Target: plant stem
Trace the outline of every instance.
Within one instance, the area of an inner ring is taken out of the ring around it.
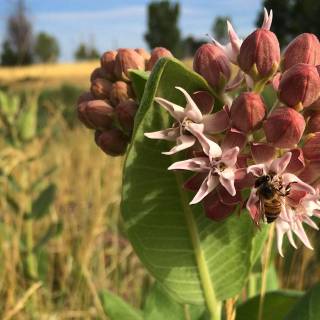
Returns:
[[[263,264],[261,284],[260,296],[259,305],[259,309],[258,320],[263,320],[263,312],[264,302],[266,287],[267,273],[270,262],[271,253],[274,234],[275,224],[273,223],[270,228],[267,243],[264,254],[263,260]]]
[[[186,220],[190,234],[192,245],[195,253],[195,257],[198,268],[200,279],[202,285],[204,296],[210,316],[210,320],[221,320],[221,302],[217,300],[212,283],[208,267],[205,258],[204,253],[201,247],[201,243],[197,226],[192,210],[188,203],[189,202],[185,193],[181,189],[180,193],[184,210]],[[179,185],[183,185],[183,181],[182,177],[180,173],[176,173],[176,177]]]

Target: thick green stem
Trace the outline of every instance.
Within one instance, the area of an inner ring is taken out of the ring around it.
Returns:
[[[185,193],[181,190],[181,197],[184,209],[185,216],[189,231],[193,248],[194,248],[195,256],[199,272],[200,280],[202,285],[204,296],[208,310],[210,314],[210,320],[221,320],[221,302],[217,300],[212,283],[209,271],[208,266],[205,259],[204,253],[201,247],[201,243],[197,226],[193,213],[189,204],[187,203],[189,202]],[[176,177],[178,181],[178,185],[183,185],[183,180],[180,174],[176,172]]]
[[[263,314],[264,300],[266,289],[267,272],[269,267],[272,248],[273,239],[274,235],[275,224],[273,223],[269,231],[269,235],[267,243],[265,250],[262,269],[262,274],[261,287],[259,305],[259,309],[258,320],[263,320]]]

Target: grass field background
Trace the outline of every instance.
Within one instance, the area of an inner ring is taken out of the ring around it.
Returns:
[[[0,136],[0,167],[2,171],[0,178],[0,204],[1,208],[0,229],[0,319],[8,320],[55,319],[106,319],[97,293],[102,289],[108,289],[117,294],[136,307],[141,306],[152,281],[135,255],[123,229],[119,207],[120,198],[122,158],[113,158],[105,156],[95,145],[92,132],[82,126],[77,120],[75,109],[76,98],[79,92],[88,90],[90,74],[94,68],[99,66],[99,60],[84,63],[49,65],[40,65],[18,68],[0,68],[0,85],[8,95],[24,92],[39,97],[39,108],[45,110],[46,121],[39,123],[43,130],[33,141],[18,148],[13,148]],[[285,288],[302,289],[308,287],[320,277],[320,269],[317,262],[318,254],[317,236],[314,232],[311,236],[315,247],[315,253],[307,249],[292,250],[287,253],[286,259],[276,258],[277,272],[271,271],[268,282],[270,289],[280,287]],[[29,189],[30,181],[40,179],[40,189],[49,184],[55,184],[57,188],[56,196],[46,216],[31,223],[25,216],[25,212],[30,211],[30,200],[36,199],[36,192]],[[26,266],[30,265],[30,252],[24,243],[35,244],[42,241],[45,230],[58,222],[63,226],[61,231],[50,238],[33,256],[36,272],[32,275]],[[20,190],[13,189],[9,175],[20,185]],[[8,195],[12,196],[18,204],[20,209],[15,208],[14,203],[8,201]],[[244,290],[243,295],[247,297],[251,293]]]

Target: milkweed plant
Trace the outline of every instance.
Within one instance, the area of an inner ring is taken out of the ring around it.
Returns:
[[[204,305],[209,319],[220,319],[222,301],[227,306],[230,299],[234,299],[246,285],[251,272],[261,256],[271,258],[273,229],[276,233],[276,249],[285,260],[287,245],[297,248],[301,244],[312,250],[313,246],[308,236],[308,228],[318,229],[317,219],[320,215],[320,44],[316,35],[309,33],[300,34],[281,52],[277,36],[271,31],[272,13],[265,10],[263,25],[243,40],[239,38],[231,24],[227,23],[229,42],[224,46],[214,39],[198,48],[193,59],[193,72],[164,48],[156,48],[149,54],[145,49],[123,49],[105,52],[101,58],[101,66],[92,72],[90,90],[79,97],[77,108],[79,119],[89,128],[95,130],[95,143],[109,156],[125,155],[121,210],[128,237],[142,262],[168,295],[178,303]],[[263,299],[260,299],[259,316],[263,320]]]

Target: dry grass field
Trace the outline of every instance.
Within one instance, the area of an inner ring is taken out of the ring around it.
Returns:
[[[143,295],[150,282],[149,278],[133,252],[123,232],[119,211],[122,158],[111,158],[103,154],[94,143],[92,133],[79,124],[72,130],[60,113],[53,114],[46,133],[18,150],[11,148],[1,139],[0,163],[6,175],[11,175],[25,188],[14,196],[22,208],[27,207],[31,197],[36,195],[28,192],[28,181],[33,180],[52,168],[56,169],[41,182],[44,186],[50,183],[55,183],[57,187],[56,197],[48,215],[32,223],[32,240],[34,244],[40,241],[49,225],[61,221],[63,225],[62,233],[48,241],[36,258],[38,272],[36,276],[26,274],[26,251],[20,244],[29,233],[30,224],[21,211],[16,215],[4,197],[0,196],[1,215],[0,220],[0,304],[0,319],[16,319],[20,320],[37,319],[106,319],[98,297],[99,289],[109,289],[125,298],[138,308],[141,304]],[[90,73],[100,63],[96,61],[85,63],[54,65],[41,65],[19,68],[0,68],[0,82],[10,91],[20,90],[38,92],[58,87],[64,84],[73,85],[84,89],[88,87]],[[9,190],[10,182],[2,174],[0,182],[1,190]],[[74,101],[65,107],[73,114]]]

